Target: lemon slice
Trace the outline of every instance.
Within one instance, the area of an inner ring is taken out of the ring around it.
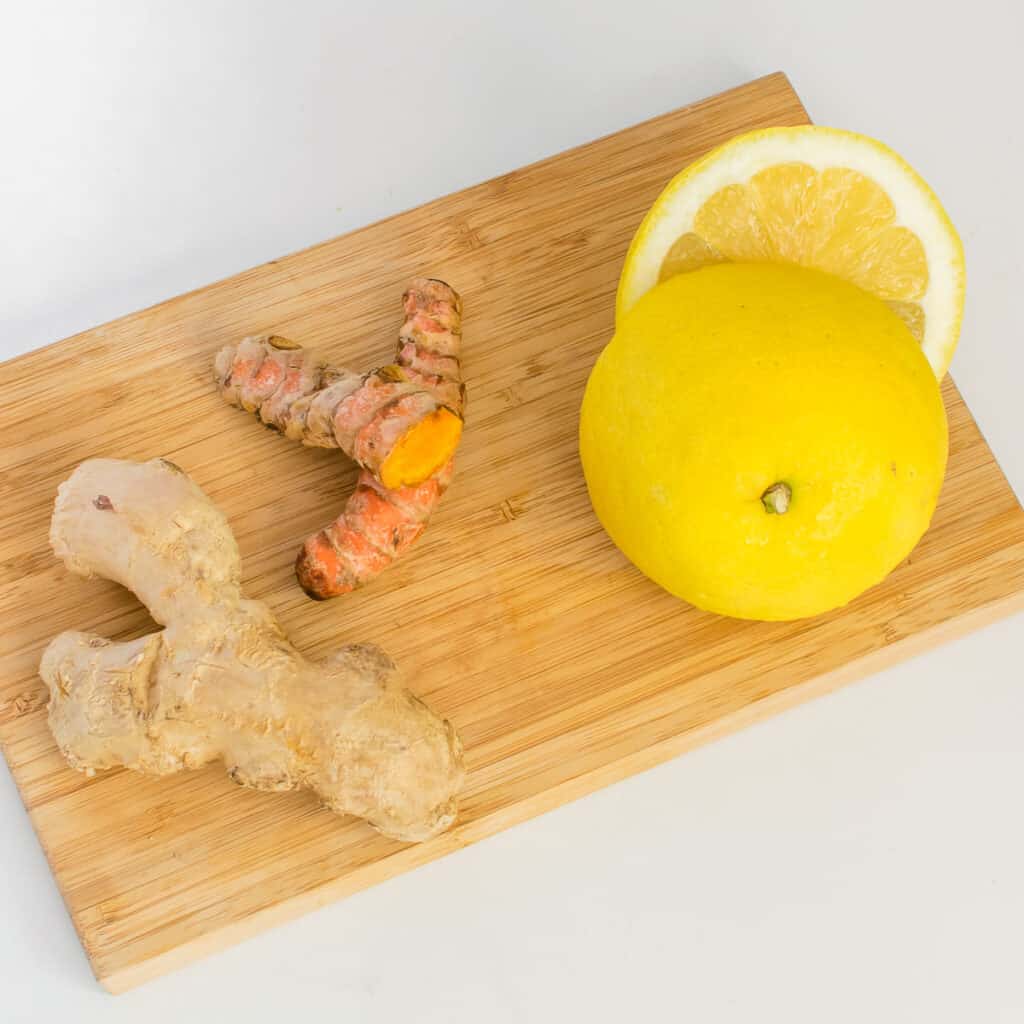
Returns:
[[[880,142],[852,132],[816,126],[756,130],[729,141],[679,173],[664,190],[642,222],[628,251],[618,289],[616,314],[620,320],[651,287],[670,277],[719,262],[785,262],[826,271],[853,283],[885,301],[904,320],[920,344],[937,377],[942,378],[951,360],[959,337],[965,282],[963,248],[955,229],[932,190],[904,160]]]

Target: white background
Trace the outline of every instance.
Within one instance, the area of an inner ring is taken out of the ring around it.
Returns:
[[[968,308],[954,374],[1018,493],[1024,492],[1024,353],[1022,18],[1018,4],[795,1],[452,3],[155,2],[33,3],[6,6],[0,39],[0,355],[8,357],[774,70],[787,70],[815,120],[867,132],[891,143],[928,177],[961,230],[968,254]],[[151,1022],[254,1020],[457,1022],[676,1020],[711,1022],[1019,1022],[1024,1020],[1024,672],[1024,619],[1017,617],[115,999],[95,984],[5,766],[0,769],[0,1020]]]

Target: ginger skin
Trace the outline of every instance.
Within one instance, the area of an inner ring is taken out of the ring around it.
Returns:
[[[234,782],[269,792],[309,787],[334,812],[362,817],[387,836],[406,841],[421,841],[446,829],[456,819],[456,795],[463,778],[461,746],[453,728],[403,687],[396,667],[381,649],[352,644],[320,663],[305,659],[289,642],[266,605],[241,595],[239,550],[224,516],[184,472],[163,459],[142,463],[97,458],[81,464],[59,490],[51,527],[52,548],[72,572],[115,580],[136,593],[164,629],[133,641],[118,644],[92,634],[66,632],[53,639],[42,656],[40,674],[50,690],[49,724],[61,752],[72,766],[87,773],[119,766],[160,776],[222,760]]]
[[[329,365],[314,352],[278,336],[246,338],[239,345],[223,348],[215,359],[214,375],[224,400],[256,414],[263,423],[308,446],[338,447],[363,467],[355,489],[339,519],[305,541],[296,563],[297,580],[310,597],[324,599],[346,593],[374,578],[418,538],[452,477],[452,456],[461,436],[464,395],[460,362],[462,305],[458,294],[443,281],[421,278],[413,280],[403,296],[404,317],[394,363],[362,375]]]

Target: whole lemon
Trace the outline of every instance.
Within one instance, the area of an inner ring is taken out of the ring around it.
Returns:
[[[609,535],[635,565],[670,592],[703,609],[740,618],[783,620],[814,615],[845,604],[884,577],[910,552],[929,524],[943,479],[948,442],[944,409],[935,375],[904,322],[879,299],[826,273],[780,264],[721,264],[673,277],[649,291],[628,314],[593,368],[582,403],[580,453],[593,507]]]

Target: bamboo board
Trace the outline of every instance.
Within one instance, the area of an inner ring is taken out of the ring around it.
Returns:
[[[271,925],[394,875],[1024,606],[1024,514],[951,381],[944,390],[951,427],[950,467],[935,523],[912,557],[883,584],[841,612],[795,624],[743,623],[696,612],[644,580],[612,547],[590,512],[576,454],[576,416],[587,371],[611,332],[614,288],[625,248],[644,210],[674,171],[738,131],[808,120],[785,77],[777,74],[91,331],[0,366],[0,465],[5,514],[0,525],[0,741],[97,977],[117,992]],[[403,665],[413,688],[458,725],[470,770],[460,824],[428,845],[404,846],[324,811],[307,795],[268,795],[237,789],[218,768],[157,781],[114,771],[88,780],[64,766],[45,724],[45,691],[35,672],[40,651],[58,631],[76,627],[124,640],[153,628],[135,599],[111,583],[73,578],[54,561],[46,539],[54,488],[82,459],[100,455],[139,459],[165,455],[186,469],[225,511],[241,544],[248,593],[269,602],[300,649],[317,656],[350,641],[377,641]],[[275,332],[327,350],[343,363],[366,367],[390,357],[399,320],[399,290],[417,272],[444,277],[464,294],[469,415],[455,482],[423,540],[410,555],[364,591],[326,604],[307,601],[292,579],[298,541],[336,515],[355,474],[337,453],[299,449],[219,402],[208,374],[216,348],[249,333]]]

